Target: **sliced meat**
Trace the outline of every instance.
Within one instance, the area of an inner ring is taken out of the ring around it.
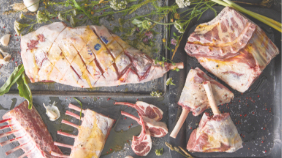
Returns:
[[[147,102],[138,101],[134,104],[125,102],[115,102],[115,105],[126,105],[130,107],[134,108],[139,112],[141,116],[145,116],[151,119],[153,119],[157,121],[160,121],[162,119],[163,115],[163,111],[157,107],[151,104],[145,103]]]

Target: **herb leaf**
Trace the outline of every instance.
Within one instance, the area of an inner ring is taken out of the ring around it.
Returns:
[[[26,78],[25,73],[22,73],[21,77],[17,80],[17,87],[19,91],[19,95],[27,100],[29,105],[28,106],[29,109],[32,109],[33,104],[32,99],[32,94],[27,82]]]
[[[24,72],[24,67],[22,64],[20,65],[14,69],[13,73],[10,76],[4,84],[0,89],[0,96],[6,94],[4,93],[8,93],[11,87],[14,85]]]
[[[80,115],[80,119],[81,121],[82,111],[82,106],[83,106],[81,102],[81,100],[80,102],[77,98],[73,97],[80,105],[81,107]]]

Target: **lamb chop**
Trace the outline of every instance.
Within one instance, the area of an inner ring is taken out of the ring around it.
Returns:
[[[43,26],[37,30],[21,37],[21,55],[26,74],[32,83],[39,82],[52,81],[76,87],[86,88],[108,86],[115,86],[125,84],[138,83],[147,82],[162,77],[168,70],[179,68],[183,68],[183,63],[178,63],[174,65],[167,63],[155,63],[155,61],[140,51],[131,47],[117,36],[109,32],[108,29],[103,26],[97,26],[93,25],[89,26],[82,26],[74,28],[67,27],[63,22],[56,22],[49,25]]]
[[[52,155],[60,157],[79,158],[93,157],[97,158],[100,157],[101,153],[103,149],[108,136],[110,132],[111,128],[115,121],[112,119],[89,109],[85,109],[87,110],[82,110],[82,112],[84,115],[80,126],[77,125],[62,119],[62,123],[69,125],[78,129],[78,134],[77,136],[59,131],[57,133],[64,136],[70,137],[75,139],[73,146],[57,142],[55,142],[55,145],[68,148],[71,148],[71,152],[70,156],[69,156],[54,152],[51,152]],[[80,116],[76,114],[69,111],[66,111],[66,115],[72,116],[73,117],[80,120]],[[69,104],[69,108],[75,110],[79,112],[81,111],[81,109],[75,106],[76,105]]]
[[[205,110],[210,107],[209,105],[208,98],[205,91],[203,86],[202,83],[206,81],[210,81],[212,85],[213,89],[213,93],[215,97],[216,103],[216,105],[220,105],[222,104],[229,103],[234,96],[235,95],[224,86],[213,79],[207,75],[201,70],[199,68],[195,68],[190,70],[187,76],[185,85],[181,94],[178,104],[182,107],[182,111],[181,115],[172,132],[170,136],[174,138],[176,138],[176,137],[186,118],[189,112],[192,111],[192,112],[194,116],[198,116],[200,114]]]
[[[157,122],[156,120],[148,118],[149,117],[143,116],[142,117],[145,123],[146,127],[146,129],[150,131],[150,135],[153,137],[164,137],[168,132],[167,125],[163,122]],[[140,124],[141,126],[141,122],[138,118],[131,114],[127,113],[123,111],[121,111],[121,114],[134,120]]]
[[[233,9],[226,6],[211,22],[200,24],[189,37],[185,47],[186,54],[197,58],[201,65],[207,70],[225,82],[234,89],[240,92],[245,92],[262,72],[263,70],[279,52],[278,48],[273,43],[266,35],[261,28],[250,20]]]
[[[133,136],[132,141],[131,147],[135,154],[139,156],[147,156],[147,155],[150,151],[152,147],[152,142],[150,134],[150,131],[146,129],[145,123],[141,115],[139,114],[138,114],[140,118],[140,122],[142,127],[141,132],[139,136]]]
[[[151,119],[153,119],[157,121],[160,121],[162,119],[163,115],[163,111],[157,107],[151,104],[145,103],[147,102],[138,101],[134,104],[125,102],[115,102],[115,105],[126,105],[130,107],[134,108],[139,112],[141,116],[145,116]]]
[[[199,124],[198,129],[195,129],[191,134],[187,146],[188,151],[193,152],[234,152],[241,148],[242,148],[242,141],[240,136],[235,126],[230,117],[229,113],[225,113],[221,114],[216,105],[213,95],[212,88],[209,81],[204,82],[204,87],[208,96],[211,108],[215,116],[209,116],[208,112],[204,114]]]
[[[10,144],[10,143],[18,141],[20,145],[12,149],[5,154],[8,155],[20,149],[21,149],[25,152],[18,158],[25,158],[23,157],[34,158],[56,158],[50,154],[52,150],[57,153],[62,154],[62,153],[58,147],[54,145],[54,142],[45,125],[37,111],[34,107],[32,109],[28,109],[28,103],[29,102],[25,101],[19,105],[9,112],[4,115],[0,123],[7,123],[9,124],[0,127],[1,130],[8,128],[12,130],[0,134],[0,138],[8,136],[14,134],[15,138],[2,142],[0,144],[2,146]]]

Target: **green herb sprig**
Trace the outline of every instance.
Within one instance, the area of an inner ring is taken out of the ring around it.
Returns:
[[[73,97],[79,104],[81,107],[80,116],[80,120],[81,122],[82,112],[83,106],[80,100],[76,99],[78,98]]]

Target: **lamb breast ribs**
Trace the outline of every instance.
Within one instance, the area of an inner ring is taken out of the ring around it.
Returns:
[[[82,110],[82,113],[85,115],[81,118],[82,120],[81,125],[77,125],[62,119],[62,123],[73,127],[77,129],[78,129],[78,134],[77,136],[59,131],[57,133],[63,136],[69,137],[75,139],[73,145],[63,144],[64,143],[55,142],[55,145],[63,147],[70,148],[71,149],[71,153],[69,156],[54,152],[51,152],[52,155],[60,157],[77,158],[86,158],[91,157],[96,158],[100,157],[101,154],[108,136],[113,125],[115,121],[115,120],[112,119],[89,109],[85,109],[87,110]],[[66,111],[66,115],[68,115],[73,117],[80,120],[80,116],[76,114],[69,111]],[[74,110],[80,113],[81,109],[74,105],[70,104],[69,104],[69,108]]]
[[[1,130],[8,128],[12,130],[0,134],[0,138],[8,136],[14,134],[15,138],[2,142],[0,144],[2,146],[9,144],[13,142],[18,141],[20,145],[12,149],[5,154],[8,155],[20,149],[24,150],[24,154],[18,157],[21,158],[27,157],[30,158],[56,158],[50,154],[52,151],[57,153],[62,154],[62,153],[58,147],[54,145],[53,139],[49,133],[47,128],[41,118],[37,111],[34,107],[32,109],[28,109],[28,103],[29,102],[25,101],[19,105],[9,112],[4,115],[0,123],[7,123],[9,124],[0,127]]]
[[[198,60],[203,67],[225,82],[234,89],[240,92],[245,92],[262,72],[263,70],[269,63],[279,52],[278,48],[273,43],[266,35],[261,28],[247,18],[236,11],[236,10],[226,7],[212,21],[205,23],[199,25],[189,37],[185,47],[187,54],[198,59]]]
[[[161,63],[155,63],[155,61],[140,51],[133,48],[123,41],[116,35],[112,34],[103,26],[97,26],[93,25],[89,26],[82,26],[74,28],[67,27],[63,22],[56,22],[49,25],[43,26],[37,30],[21,37],[21,54],[26,74],[32,82],[48,81],[52,81],[76,87],[88,88],[106,86],[115,86],[124,84],[145,82],[162,77],[165,73],[171,69],[179,68],[183,68],[183,63],[178,63],[174,65],[165,62],[163,67]]]

